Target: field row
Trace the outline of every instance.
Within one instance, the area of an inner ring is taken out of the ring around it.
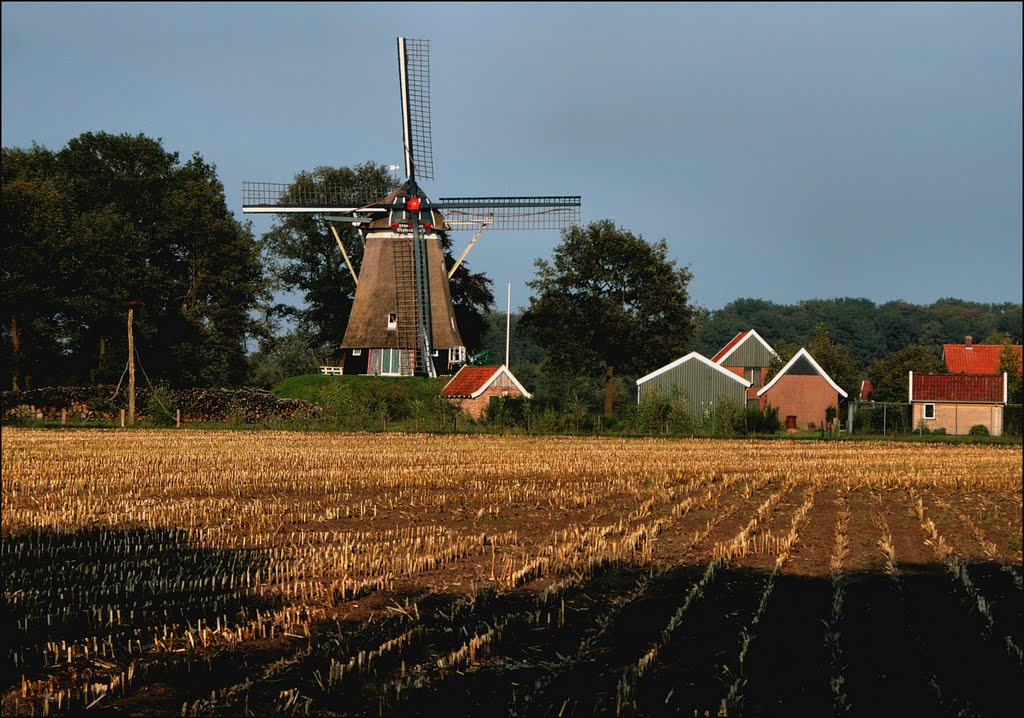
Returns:
[[[879,714],[879,682],[903,686],[900,700],[993,716],[1021,662],[1021,465],[1016,448],[880,444],[157,432],[4,432],[3,505],[5,605],[17,630],[5,636],[4,714],[88,707],[230,715],[245,707],[258,714],[414,712],[457,696],[466,716],[497,708],[511,715],[646,714],[667,706],[701,714],[772,714],[772,702],[785,696],[788,714],[819,715],[851,706],[856,714]],[[976,649],[968,655],[948,649],[952,634]]]

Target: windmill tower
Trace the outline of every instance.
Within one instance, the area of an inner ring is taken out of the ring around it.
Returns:
[[[356,293],[342,345],[344,373],[405,376],[446,374],[466,361],[466,351],[454,316],[449,281],[485,228],[496,230],[559,229],[579,222],[580,196],[500,197],[451,197],[431,201],[418,184],[420,179],[434,180],[430,114],[429,40],[397,38],[406,181],[384,198],[370,190],[306,189],[288,184],[245,182],[243,186],[243,211],[249,213],[316,213],[333,223],[350,223],[358,229],[363,242],[363,260],[357,276],[334,224],[330,227],[356,284]],[[441,234],[455,230],[476,231],[453,266],[446,266]]]

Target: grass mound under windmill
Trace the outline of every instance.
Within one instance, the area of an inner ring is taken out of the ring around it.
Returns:
[[[411,430],[438,430],[447,428],[452,420],[453,408],[448,402],[438,396],[451,378],[356,376],[330,376],[318,374],[292,376],[274,387],[273,393],[281,398],[306,400],[322,408],[324,420],[340,428],[364,430],[373,430],[385,428],[407,428]]]

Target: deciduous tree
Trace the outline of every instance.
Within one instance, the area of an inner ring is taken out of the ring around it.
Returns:
[[[666,240],[651,243],[607,219],[563,230],[561,243],[555,248],[552,260],[536,260],[537,275],[528,285],[534,293],[520,323],[546,350],[545,368],[550,374],[604,376],[604,414],[613,414],[615,372],[634,376],[682,355],[695,332],[695,310],[689,305],[688,285],[692,277],[690,271],[669,259]]]

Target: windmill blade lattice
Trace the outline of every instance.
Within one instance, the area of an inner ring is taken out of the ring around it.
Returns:
[[[398,45],[402,98],[406,161],[406,177],[434,180],[430,106],[430,81],[429,40],[422,39],[398,38]]]
[[[581,198],[577,196],[537,196],[533,197],[481,197],[441,198],[431,206],[441,210],[445,216],[448,227],[453,230],[476,230],[482,222],[488,222],[488,229],[500,230],[561,229],[579,223]]]

